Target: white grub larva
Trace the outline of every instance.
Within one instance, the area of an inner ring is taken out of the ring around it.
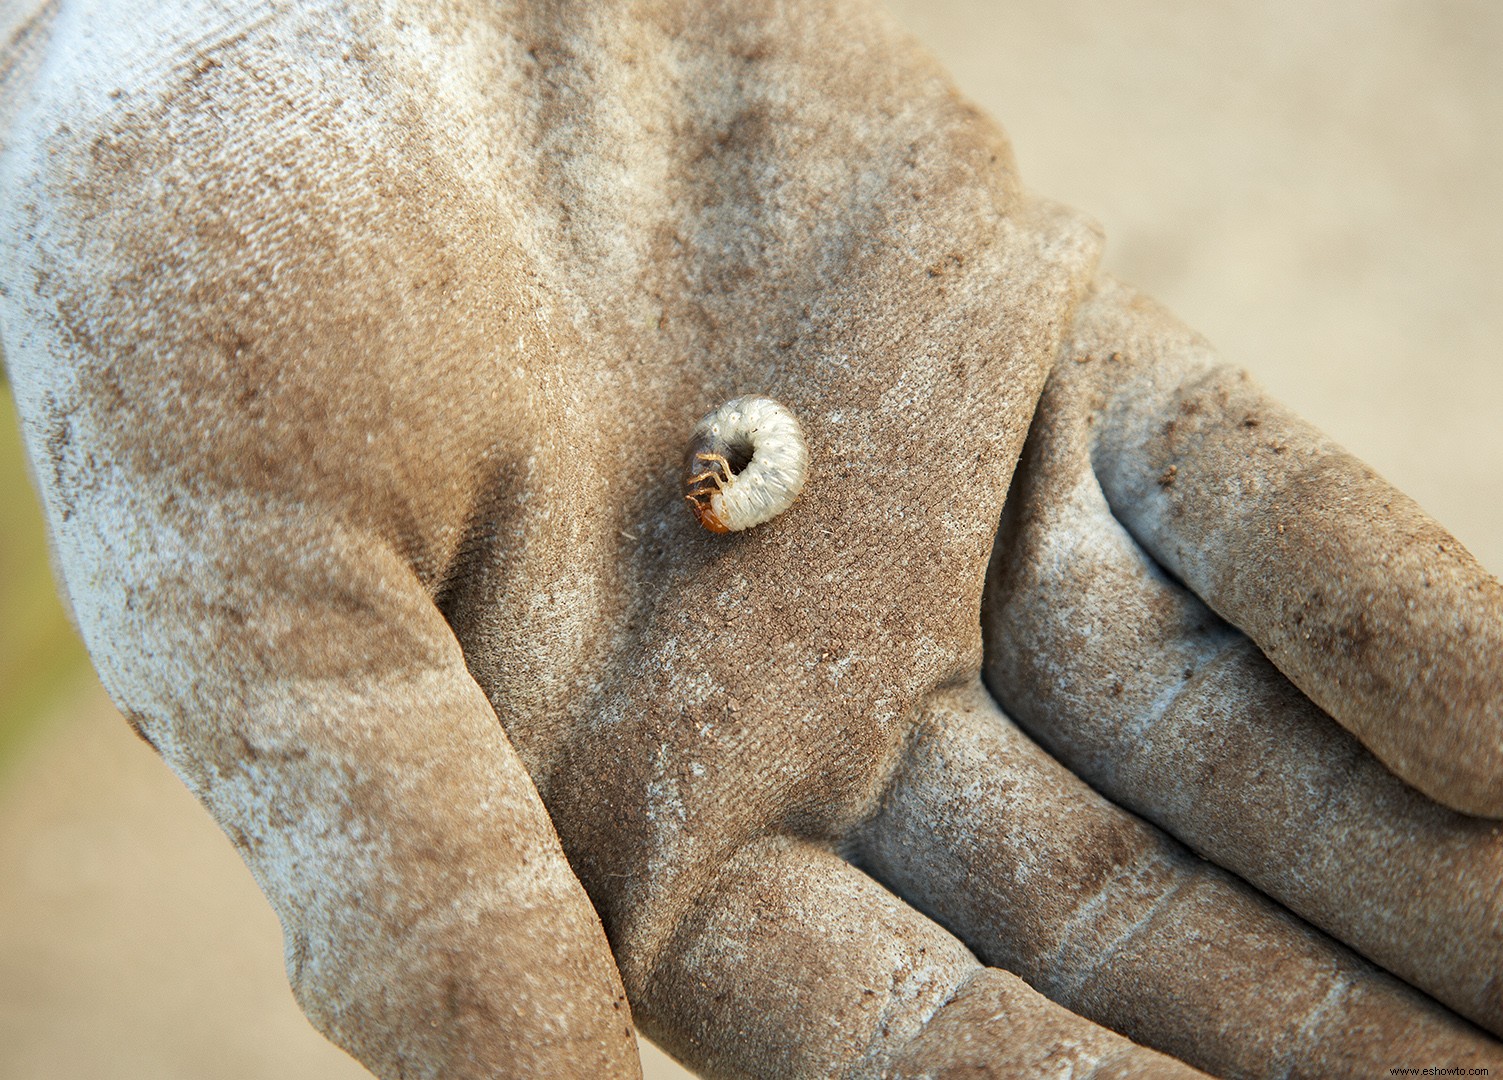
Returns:
[[[767,521],[786,510],[802,491],[808,471],[808,451],[800,424],[786,407],[767,397],[747,396],[730,400],[701,419],[694,429],[688,454],[686,500],[700,525],[715,533],[740,531]]]

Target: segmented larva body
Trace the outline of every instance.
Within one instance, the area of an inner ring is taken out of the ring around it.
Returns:
[[[740,531],[770,520],[790,507],[804,486],[810,458],[800,424],[786,407],[768,397],[750,396],[730,400],[701,419],[694,429],[688,454],[686,499],[700,526],[717,533]]]

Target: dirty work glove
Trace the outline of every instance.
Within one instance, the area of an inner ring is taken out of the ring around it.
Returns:
[[[292,988],[314,1024],[381,1076],[632,1076],[632,1020],[692,1067],[713,1075],[1187,1076],[1193,1070],[1110,1030],[1226,1073],[1356,1075],[1411,1061],[1499,1065],[1498,1044],[1456,1015],[1499,1031],[1498,840],[1492,824],[1431,803],[1374,761],[1469,812],[1498,813],[1499,588],[1405,503],[1225,375],[1204,374],[1203,349],[1144,303],[1095,278],[1096,233],[1078,218],[1022,193],[1004,140],[885,18],[862,4],[113,4],[79,2],[6,13],[1,295],[6,354],[67,594],[111,696],[227,831],[282,919]],[[758,462],[689,459],[695,513],[684,503],[686,448],[697,418],[746,394],[776,397],[801,424],[809,474],[792,506],[751,529],[713,535],[695,520]],[[1372,748],[1343,733],[1210,610],[1244,628],[1290,679]],[[1012,726],[1013,711],[1074,773]]]

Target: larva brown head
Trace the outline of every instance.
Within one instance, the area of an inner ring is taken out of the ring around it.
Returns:
[[[731,531],[714,510],[708,494],[695,495],[691,494],[686,499],[699,525],[712,533],[723,534]]]

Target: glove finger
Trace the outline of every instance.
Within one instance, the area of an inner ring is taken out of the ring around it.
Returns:
[[[1367,956],[1495,1032],[1503,1032],[1503,1006],[1496,975],[1503,963],[1503,836],[1495,823],[1448,811],[1406,786],[1289,684],[1248,640],[1161,572],[1114,518],[1092,474],[1081,429],[1090,395],[1055,382],[1048,390],[1004,516],[983,611],[986,680],[1002,707],[1064,764],[1118,804],[1142,815]]]
[[[883,881],[958,935],[988,963],[1011,970],[1067,1008],[1220,1076],[1373,1075],[1396,1063],[1418,1059],[1503,1065],[1503,1049],[1467,1023],[1294,917],[1218,867],[1197,858],[1155,828],[1112,805],[1059,765],[1018,730],[979,684],[949,692],[931,702],[879,815],[861,832],[859,859]]]
[[[1202,342],[1119,287],[1104,289],[1076,323],[1076,358],[1117,357],[1094,430],[1093,463],[1111,509],[1139,542],[1215,611],[1249,635],[1285,675],[1404,779],[1439,802],[1467,813],[1503,818],[1503,586],[1412,501],[1262,392],[1244,373],[1213,364]]]
[[[677,928],[655,967],[632,996],[643,1030],[687,1065],[710,1076],[785,1077],[948,1075],[969,1066],[971,1075],[1019,1078],[1058,1076],[1066,1066],[1078,1077],[1191,1077],[1201,1074],[1067,1012],[1011,975],[983,967],[955,938],[824,847],[782,837],[768,837],[748,843],[728,862]]]
[[[184,499],[174,543],[144,542],[126,590],[132,601],[91,610],[91,645],[110,693],[231,838],[283,923],[293,993],[315,1026],[381,1077],[408,1075],[481,1076],[640,1075],[629,1011],[601,924],[568,864],[538,794],[436,609],[400,557],[337,528],[299,527],[292,515],[258,517],[249,506],[188,506]],[[174,656],[174,678],[162,681],[155,657]],[[125,521],[141,518],[140,508],[115,505]],[[246,521],[263,525],[248,539]]]

